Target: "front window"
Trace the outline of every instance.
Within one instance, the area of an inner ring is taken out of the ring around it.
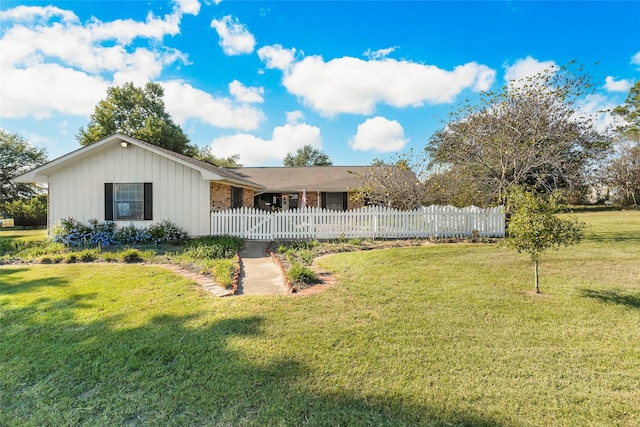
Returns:
[[[344,198],[343,193],[326,193],[326,208],[332,210],[337,210],[341,211],[346,209],[343,203]]]
[[[144,220],[144,184],[140,183],[113,183],[113,218],[115,221],[122,220]]]
[[[235,187],[231,187],[231,209],[236,208],[244,206],[243,205],[243,199],[244,193],[242,188]]]

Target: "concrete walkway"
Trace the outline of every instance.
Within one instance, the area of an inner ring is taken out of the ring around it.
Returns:
[[[268,242],[250,241],[245,240],[242,248],[239,253],[240,259],[241,272],[238,287],[238,295],[281,295],[290,293],[284,282],[284,278],[281,270],[271,259],[267,252]]]

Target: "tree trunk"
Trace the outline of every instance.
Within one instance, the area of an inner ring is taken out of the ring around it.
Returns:
[[[538,260],[534,260],[534,264],[535,282],[535,293],[538,294],[540,293],[539,287],[539,283],[538,264]]]

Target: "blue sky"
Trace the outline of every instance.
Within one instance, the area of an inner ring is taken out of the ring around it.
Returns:
[[[37,2],[3,0],[0,7],[0,128],[21,135],[35,145],[46,148],[51,160],[79,147],[75,137],[80,127],[87,124],[97,102],[105,97],[107,87],[131,81],[140,86],[149,81],[163,84],[166,109],[198,147],[211,146],[217,156],[239,154],[245,166],[280,165],[286,154],[308,144],[325,151],[336,165],[364,165],[376,158],[392,158],[397,153],[423,149],[430,136],[445,124],[447,114],[466,98],[475,99],[480,91],[500,88],[508,78],[520,78],[575,59],[592,77],[598,90],[579,102],[582,111],[593,114],[600,127],[612,122],[610,116],[596,112],[623,103],[631,85],[640,78],[640,1],[611,2],[431,1],[266,1],[67,1]]]

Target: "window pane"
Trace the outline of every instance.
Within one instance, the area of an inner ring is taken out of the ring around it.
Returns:
[[[342,211],[343,209],[343,193],[326,193],[326,207],[327,209],[338,210]]]
[[[113,189],[114,187],[114,220],[143,220],[144,214],[144,187],[142,183],[136,183],[132,184],[128,183],[123,183],[119,184],[114,184]]]

